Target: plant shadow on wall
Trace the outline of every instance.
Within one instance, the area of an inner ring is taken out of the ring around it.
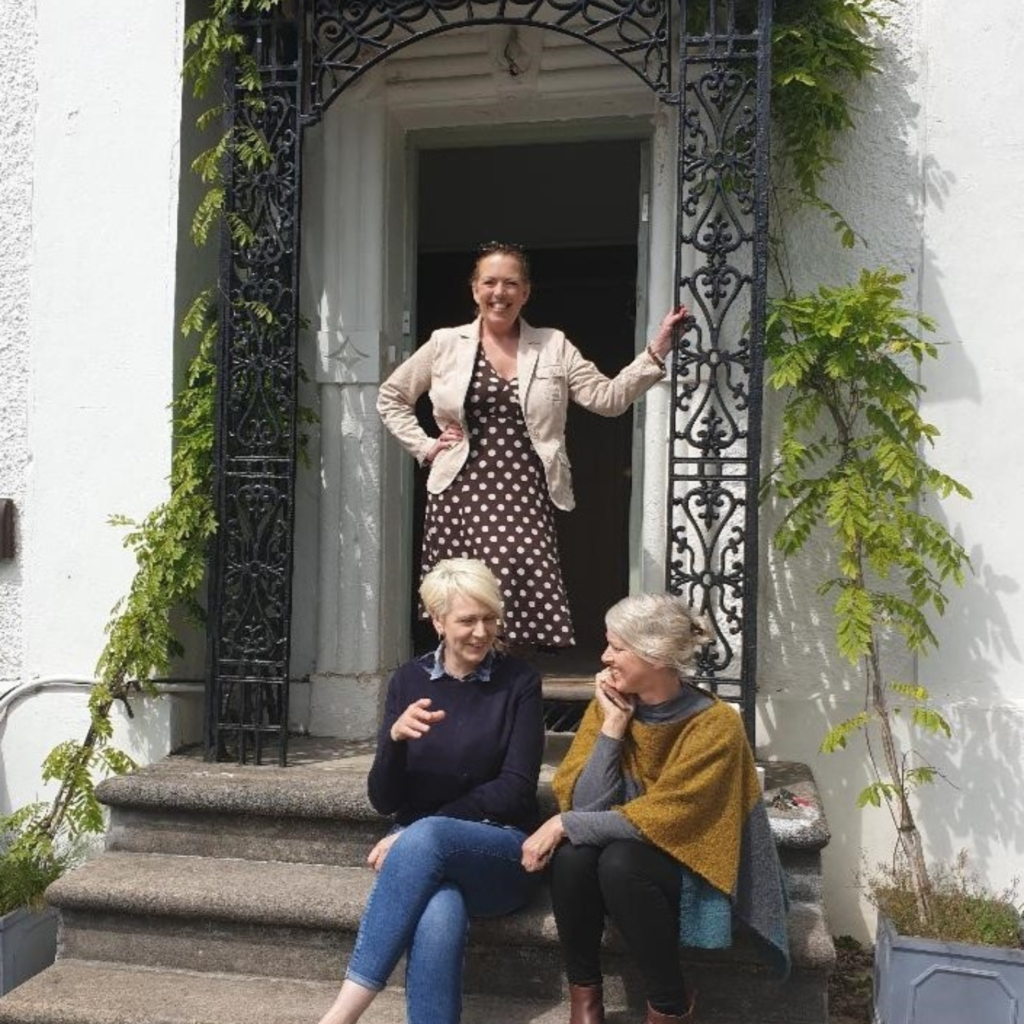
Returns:
[[[922,744],[922,753],[952,785],[944,787],[941,814],[930,814],[925,821],[930,848],[938,860],[955,863],[966,837],[970,837],[972,867],[983,874],[987,865],[1010,849],[1024,848],[1024,795],[1018,782],[1024,758],[1024,740],[1019,717],[1012,718],[1000,710],[1006,703],[994,681],[1002,663],[1022,661],[1001,599],[1018,591],[1018,583],[997,572],[984,558],[984,543],[971,546],[970,557],[975,572],[966,581],[961,596],[950,606],[951,634],[965,638],[964,644],[943,646],[940,659],[934,656],[922,662],[922,670],[942,677],[945,700],[950,704],[948,716],[957,743],[953,745],[929,739]]]
[[[781,295],[770,304],[767,345],[771,385],[785,393],[784,407],[766,421],[781,427],[763,494],[777,554],[790,563],[769,562],[776,603],[768,620],[774,678],[793,678],[802,662],[818,680],[826,700],[802,705],[801,731],[818,715],[827,752],[855,744],[866,753],[838,785],[861,789],[857,803],[886,808],[894,824],[894,863],[861,877],[871,901],[881,909],[874,1020],[903,1021],[911,1001],[931,1007],[917,1020],[961,1022],[983,1003],[977,991],[960,998],[959,983],[973,971],[942,967],[934,984],[919,981],[939,951],[906,939],[902,932],[1016,945],[1017,894],[991,893],[954,854],[954,837],[971,836],[974,863],[986,863],[992,845],[1020,846],[1021,795],[1003,790],[1020,769],[1021,737],[992,737],[999,716],[970,709],[971,698],[999,704],[992,655],[1019,660],[999,598],[1015,587],[983,563],[979,546],[972,551],[977,580],[966,573],[972,562],[944,515],[943,500],[969,496],[965,488],[923,459],[939,432],[919,412],[924,381],[940,349],[926,338],[934,322],[905,305],[902,276],[884,268],[860,270],[853,249],[863,238],[819,189],[834,161],[831,148],[808,176],[784,145],[773,169],[775,193],[772,256]],[[942,207],[954,179],[933,162],[909,159],[890,143],[892,133],[911,140],[918,128],[906,64],[885,47],[884,19],[869,17],[858,27],[878,29],[879,48],[838,76],[851,91],[885,60],[885,85],[871,106],[883,113],[846,142],[848,171],[836,166],[831,192],[867,209],[887,200],[880,247],[899,265],[926,264],[930,283],[942,280],[918,227],[927,207]],[[1013,980],[1014,957],[965,944],[956,953],[988,976],[998,970],[1000,991],[1024,991],[1024,980]],[[960,365],[935,378],[949,398],[979,400],[976,377],[959,346],[943,354]],[[848,256],[801,244],[796,275],[788,251],[806,240],[808,210],[826,216]],[[924,657],[938,645],[931,624],[949,608],[957,619],[948,635],[974,638],[939,659]],[[860,814],[833,814],[834,839],[858,849]],[[819,282],[821,265],[853,283],[798,294],[793,280]],[[920,807],[938,863],[928,873],[913,807]],[[822,599],[832,604],[836,641],[825,640],[814,620]],[[836,108],[820,107],[830,124],[851,127],[841,89],[835,90]],[[777,117],[808,118],[807,135],[824,123],[796,105],[787,110],[775,106]],[[941,811],[918,788],[942,777]],[[831,8],[865,15],[871,5],[853,3]],[[965,587],[964,598],[949,606],[946,588]],[[863,705],[850,699],[855,678],[862,682]],[[826,59],[806,66],[811,79],[830,62]],[[937,680],[936,702],[920,680]]]

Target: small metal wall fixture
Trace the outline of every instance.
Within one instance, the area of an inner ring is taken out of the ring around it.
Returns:
[[[0,502],[0,560],[12,560],[15,556],[15,504],[13,499],[3,498]]]

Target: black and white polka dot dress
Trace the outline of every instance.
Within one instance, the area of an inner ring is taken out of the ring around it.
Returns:
[[[479,347],[466,402],[466,418],[469,429],[470,455],[455,481],[440,494],[428,494],[425,515],[422,564],[424,574],[440,560],[451,557],[477,557],[487,564],[499,581],[505,601],[504,638],[510,643],[563,647],[574,644],[570,615],[559,562],[553,505],[548,492],[543,467],[531,444],[519,402],[517,380],[505,381],[495,371]]]

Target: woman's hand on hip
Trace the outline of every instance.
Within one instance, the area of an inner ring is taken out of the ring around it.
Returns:
[[[432,725],[444,719],[446,713],[442,710],[434,711],[429,710],[432,700],[424,696],[408,706],[393,724],[390,730],[390,737],[394,741],[414,740],[420,738],[430,731]]]
[[[560,813],[550,818],[525,840],[522,847],[521,864],[527,872],[536,872],[545,868],[558,845],[565,839],[565,833]]]
[[[685,305],[681,305],[677,309],[669,311],[662,320],[656,333],[649,345],[649,350],[660,360],[664,360],[672,347],[673,331],[676,326],[682,324],[684,329],[689,329],[693,322],[689,310]]]
[[[401,834],[400,830],[389,834],[379,841],[371,850],[367,858],[367,863],[374,871],[379,872],[391,847]]]
[[[613,686],[612,670],[604,669],[595,676],[595,695],[604,717],[601,732],[614,739],[621,740],[625,734],[635,709],[635,696],[621,693]]]
[[[427,456],[428,463],[432,463],[434,459],[441,451],[450,449],[460,442],[464,439],[464,433],[461,426],[457,423],[451,423],[446,426],[430,451]]]

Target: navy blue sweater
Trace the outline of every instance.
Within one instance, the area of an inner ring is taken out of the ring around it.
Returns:
[[[488,682],[475,678],[463,682],[445,674],[434,680],[429,679],[435,655],[429,654],[402,665],[390,679],[374,762],[368,778],[368,796],[375,809],[404,825],[424,816],[437,815],[476,821],[485,820],[530,831],[537,823],[536,793],[544,742],[541,685],[537,671],[518,658],[496,655]],[[446,718],[434,724],[425,736],[409,741],[393,741],[390,735],[391,727],[408,705],[423,697],[432,699],[431,710],[445,710]]]

